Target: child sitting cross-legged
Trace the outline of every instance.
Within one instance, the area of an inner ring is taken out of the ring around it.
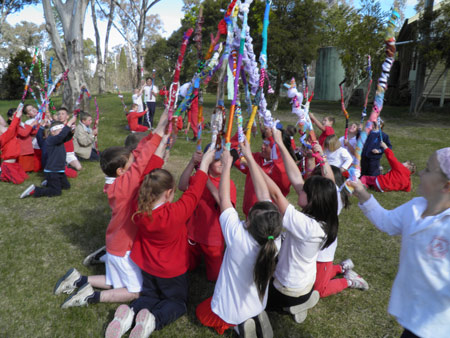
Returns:
[[[72,137],[71,127],[76,121],[76,116],[74,115],[68,122],[66,125],[58,121],[53,121],[50,127],[50,134],[45,141],[45,146],[47,158],[44,170],[45,179],[47,183],[45,187],[35,187],[34,184],[30,186],[21,194],[20,198],[23,198],[32,195],[36,197],[48,196],[49,197],[61,195],[62,189],[70,189],[70,184],[65,173],[66,153],[64,146],[65,142]]]
[[[112,322],[108,325],[105,337],[119,337],[130,329],[135,316],[135,326],[128,337],[147,337],[155,330],[160,330],[167,325],[186,313],[188,292],[187,270],[189,266],[186,222],[196,207],[203,193],[208,178],[207,174],[208,168],[214,157],[214,149],[210,149],[203,157],[198,170],[189,187],[183,194],[178,201],[173,202],[175,187],[175,182],[171,173],[163,169],[155,169],[146,176],[139,191],[137,211],[132,218],[138,229],[130,257],[141,269],[143,277],[143,286],[139,298],[132,303],[129,307],[124,304],[118,307]]]
[[[99,155],[97,149],[95,149],[95,142],[98,132],[97,127],[91,128],[92,122],[92,116],[88,113],[84,112],[80,112],[80,121],[75,130],[75,133],[73,138],[74,142],[74,149],[75,153],[81,160],[86,160],[99,161]]]
[[[62,304],[62,308],[84,305],[101,302],[127,302],[138,298],[142,285],[142,275],[140,269],[130,258],[131,249],[137,230],[136,225],[132,222],[131,217],[136,209],[135,205],[137,200],[138,191],[147,171],[153,167],[162,166],[160,155],[164,152],[166,142],[162,138],[167,122],[167,110],[161,117],[159,124],[152,137],[144,138],[133,152],[124,147],[111,147],[102,152],[101,163],[102,171],[113,180],[106,188],[109,203],[112,210],[112,216],[106,231],[106,275],[83,276],[74,268],[70,269],[56,284],[53,293],[57,295],[62,293],[71,294],[75,289],[79,288],[77,292],[71,296]],[[94,291],[93,287],[105,290],[100,292]]]

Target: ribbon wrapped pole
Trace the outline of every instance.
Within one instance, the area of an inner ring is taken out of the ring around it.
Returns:
[[[25,81],[25,86],[23,94],[21,100],[21,105],[23,106],[25,99],[26,98],[30,82],[32,73],[36,62],[38,50],[37,46],[35,49],[35,51],[33,57],[31,66],[29,70],[29,73]]]
[[[339,86],[341,98],[341,108],[345,118],[346,119],[345,124],[345,130],[344,139],[347,140],[348,138],[348,131],[349,115],[346,109],[345,104],[344,98],[342,85],[345,83],[346,79],[343,80],[343,81],[339,83]]]
[[[118,94],[118,96],[121,100],[121,104],[122,102],[124,112],[126,113],[128,109],[127,108],[126,104],[124,102],[123,96],[120,91],[118,86],[116,85],[118,84],[114,84],[114,86]]]

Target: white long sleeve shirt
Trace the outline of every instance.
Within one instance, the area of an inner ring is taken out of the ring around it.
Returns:
[[[350,167],[353,161],[353,159],[348,150],[342,147],[339,148],[333,152],[326,150],[324,152],[330,165],[333,165],[339,168],[342,168],[346,170]]]
[[[399,269],[392,288],[388,312],[393,315],[402,326],[420,337],[427,337],[442,338],[450,336],[450,208],[435,216],[421,217],[427,205],[427,201],[422,197],[415,198],[393,210],[385,210],[372,195],[369,200],[359,205],[361,209],[371,222],[380,230],[390,235],[402,235]]]

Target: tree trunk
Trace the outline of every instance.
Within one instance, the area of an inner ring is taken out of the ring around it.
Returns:
[[[73,108],[76,98],[79,94],[79,90],[82,85],[86,85],[84,77],[84,61],[83,28],[87,7],[89,0],[66,0],[64,3],[60,0],[53,0],[54,7],[61,20],[64,35],[65,51],[62,45],[55,21],[53,9],[49,0],[43,0],[44,15],[46,22],[46,28],[52,41],[57,57],[61,64],[65,69],[69,69],[67,85],[64,86],[63,97],[63,103],[70,111]]]
[[[96,73],[99,81],[98,92],[100,94],[104,93],[105,81],[105,75],[103,59],[101,48],[100,36],[98,28],[97,21],[95,6],[95,1],[91,1],[91,14],[95,33],[96,53],[97,62],[96,69]]]

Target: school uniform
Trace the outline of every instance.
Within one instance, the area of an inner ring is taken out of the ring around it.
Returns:
[[[325,130],[324,129],[318,139],[318,141],[320,145],[323,149],[324,146],[324,143],[327,136],[334,135],[335,133],[334,129],[331,127],[326,125]]]
[[[450,330],[450,215],[450,208],[437,215],[421,218],[423,213],[427,206],[426,198],[418,197],[392,210],[385,210],[372,195],[369,200],[359,206],[368,219],[380,230],[392,236],[401,234],[401,247],[398,271],[393,284],[389,303],[388,312],[396,318],[399,324],[419,337],[426,337],[441,338],[448,337]]]
[[[197,307],[196,311],[197,317],[203,325],[213,327],[220,335],[228,328],[242,323],[249,319],[258,315],[265,309],[267,302],[267,288],[262,301],[259,297],[253,274],[256,261],[258,255],[261,247],[258,243],[245,228],[245,222],[240,221],[237,211],[233,208],[228,208],[221,213],[220,218],[220,223],[226,244],[226,249],[222,265],[212,298],[206,300]],[[281,241],[279,237],[274,242],[279,250]]]
[[[336,150],[332,152],[326,149],[324,152],[324,156],[325,154],[327,159],[330,165],[333,165],[339,168],[342,168],[346,170],[349,169],[353,161],[352,157],[348,151],[348,150],[342,147],[341,147]]]
[[[0,137],[0,151],[1,165],[0,180],[6,182],[11,182],[15,184],[20,184],[24,182],[28,177],[28,176],[20,165],[17,160],[20,154],[20,146],[19,142],[17,138],[17,129],[20,122],[19,118],[15,117],[12,122],[8,128]]]
[[[153,127],[153,121],[156,108],[156,96],[158,92],[158,88],[157,86],[153,84],[154,85],[148,86],[149,85],[144,86],[144,100],[148,109],[147,115],[143,118],[142,124],[147,127]]]
[[[368,136],[362,150],[361,157],[361,176],[377,176],[381,174],[379,167],[380,167],[380,162],[382,155],[384,152],[380,145],[380,131],[378,130],[376,131],[371,131]],[[393,149],[389,139],[389,136],[382,131],[382,141],[387,145],[389,149]],[[376,154],[371,151],[376,149],[380,152]]]
[[[144,132],[148,130],[148,128],[138,124],[138,119],[144,115],[145,115],[146,112],[144,111],[140,112],[130,111],[128,115],[127,116],[127,120],[129,125],[130,131],[137,132]]]
[[[94,147],[96,136],[95,137],[91,128],[85,125],[80,121],[76,127],[75,132],[73,137],[74,145],[74,150],[76,154],[80,159],[91,160],[98,160],[99,156],[96,149]]]
[[[206,267],[207,279],[211,281],[216,281],[218,276],[223,257],[224,249],[224,241],[219,221],[220,211],[220,207],[207,187],[205,186],[199,202],[192,215],[187,222],[189,249],[189,270],[194,270],[201,260],[204,255]],[[235,206],[236,200],[236,188],[234,182],[230,179],[230,195],[231,201]],[[209,179],[218,190],[220,181],[220,177],[215,177],[209,176]],[[192,176],[189,183],[192,184]]]
[[[199,201],[204,190],[208,177],[203,171],[198,171],[195,175],[192,183],[179,200],[173,203],[168,202],[154,208],[150,217],[144,214],[135,215],[134,220],[138,229],[131,252],[131,259],[142,269],[143,279],[143,287],[139,298],[130,305],[136,314],[142,309],[147,308],[156,318],[156,330],[161,329],[187,312],[187,299],[188,293],[187,272],[189,265],[188,254],[187,231],[186,223]]]
[[[25,172],[34,171],[34,151],[32,142],[33,136],[37,134],[37,129],[32,127],[29,125],[21,122],[18,128],[18,132],[17,136],[19,140],[20,148],[20,154],[17,162],[21,165]]]

